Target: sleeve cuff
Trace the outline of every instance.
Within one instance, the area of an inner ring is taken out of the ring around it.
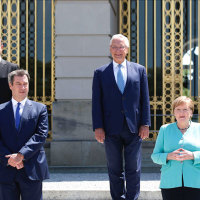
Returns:
[[[194,165],[199,164],[200,164],[200,151],[195,151],[197,152],[193,152],[194,158]]]
[[[168,164],[167,163],[167,157],[168,153],[162,153],[160,156],[160,163],[164,165]]]

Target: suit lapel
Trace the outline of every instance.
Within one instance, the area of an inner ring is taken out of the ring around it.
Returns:
[[[2,59],[0,63],[0,73],[1,77],[0,75],[1,78],[6,78],[7,80],[8,76],[9,71],[10,72],[8,67],[6,67],[6,61]]]
[[[11,127],[12,125],[14,129],[16,129],[15,126],[15,121],[13,108],[12,104],[12,100],[11,102],[10,100],[7,106],[7,109],[8,119],[11,123]]]
[[[113,84],[115,88],[121,93],[116,82],[114,74],[113,66],[113,62],[112,61],[108,67],[108,72],[109,76],[108,77],[111,82],[112,86]]]
[[[6,61],[2,59],[1,61],[2,65],[5,65],[6,63]]]
[[[119,89],[115,79],[113,67],[113,62],[111,62],[108,67],[108,71],[109,75],[108,77],[110,81],[111,79],[111,81],[114,86],[120,93],[121,95],[121,91]],[[127,63],[127,80],[125,86],[123,95],[125,92],[126,91],[131,79],[131,73],[132,71],[131,64],[128,60]]]
[[[131,76],[131,66],[129,61],[126,62],[127,68],[127,80],[125,85],[124,92],[125,93],[130,82]]]
[[[1,67],[7,69],[6,67],[6,63],[7,64],[5,60],[2,59],[0,63]]]
[[[24,107],[21,117],[20,125],[19,129],[19,133],[22,127],[24,122],[28,119],[29,119],[29,116],[31,112],[32,106],[32,104],[30,100],[28,98],[27,100]]]

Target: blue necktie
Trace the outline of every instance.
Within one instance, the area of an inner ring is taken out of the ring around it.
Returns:
[[[117,75],[117,83],[118,87],[122,94],[123,94],[125,85],[124,82],[123,75],[121,69],[122,65],[120,64],[117,66],[119,67]]]
[[[20,119],[21,117],[19,112],[20,110],[20,104],[22,103],[17,103],[17,107],[15,117],[15,121],[16,129],[19,130]]]

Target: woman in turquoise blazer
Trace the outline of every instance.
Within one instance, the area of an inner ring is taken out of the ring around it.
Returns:
[[[160,129],[155,146],[153,153],[151,156],[153,162],[162,165],[161,172],[161,179],[160,186],[162,194],[163,200],[200,200],[200,123],[191,122],[191,118],[194,110],[194,105],[193,101],[189,97],[182,96],[174,100],[173,105],[173,112],[177,122],[174,123],[163,125]]]

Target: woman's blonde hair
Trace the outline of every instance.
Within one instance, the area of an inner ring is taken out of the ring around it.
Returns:
[[[181,96],[177,98],[173,101],[172,105],[173,111],[174,113],[175,108],[182,104],[186,103],[186,105],[187,103],[189,107],[192,111],[193,114],[194,110],[194,104],[192,100],[193,99],[188,98],[190,97],[183,96]]]

